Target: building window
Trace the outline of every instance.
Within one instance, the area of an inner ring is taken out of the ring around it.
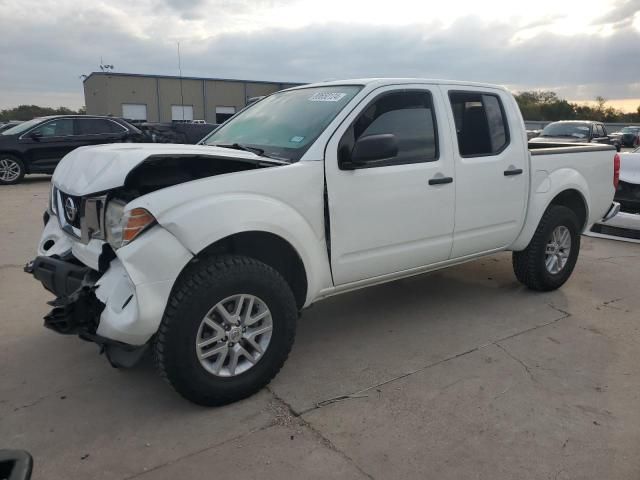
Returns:
[[[193,105],[171,105],[171,117],[173,122],[177,122],[192,121],[194,117],[193,116]]]
[[[235,107],[218,106],[216,109],[216,123],[219,124],[223,123],[234,115],[236,111]]]
[[[147,121],[147,104],[122,104],[122,117],[127,120],[132,120]]]

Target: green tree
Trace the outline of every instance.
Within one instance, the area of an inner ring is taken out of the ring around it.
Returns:
[[[82,107],[77,111],[62,106],[57,108],[46,107],[42,107],[35,105],[21,105],[17,107],[9,109],[0,110],[0,121],[19,120],[29,120],[38,117],[52,115],[86,114],[86,108]]]
[[[555,92],[549,91],[525,91],[514,94],[523,116],[527,120],[534,120],[551,121],[576,119],[585,120],[594,120],[612,122],[640,122],[640,105],[635,113],[626,113],[607,105],[607,101],[602,95],[595,98],[596,106],[575,103],[559,98]]]

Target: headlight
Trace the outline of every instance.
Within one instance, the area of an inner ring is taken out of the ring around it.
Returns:
[[[141,233],[155,223],[155,218],[145,209],[141,208],[137,208],[124,212],[125,202],[118,200],[111,200],[108,204],[105,213],[105,222],[106,238],[109,244],[115,249],[125,246],[137,237]]]

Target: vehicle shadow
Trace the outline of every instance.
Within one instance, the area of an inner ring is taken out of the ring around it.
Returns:
[[[23,184],[37,184],[46,182],[50,182],[52,177],[51,175],[41,174],[37,174],[35,175],[31,175],[25,176],[22,180],[18,185]]]

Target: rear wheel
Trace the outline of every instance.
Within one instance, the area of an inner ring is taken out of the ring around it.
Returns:
[[[20,183],[25,174],[25,168],[23,162],[18,158],[12,155],[0,153],[0,185],[7,185]]]
[[[192,402],[207,406],[223,405],[249,396],[268,384],[285,362],[293,343],[298,312],[293,294],[289,286],[279,273],[265,264],[247,257],[227,255],[207,258],[196,264],[185,275],[171,297],[155,341],[156,356],[159,369],[176,391]]]
[[[533,290],[546,291],[557,289],[567,281],[573,271],[578,257],[580,246],[580,225],[576,214],[569,208],[557,205],[551,205],[544,214],[529,245],[525,250],[518,252],[513,252],[513,268],[518,280]]]

